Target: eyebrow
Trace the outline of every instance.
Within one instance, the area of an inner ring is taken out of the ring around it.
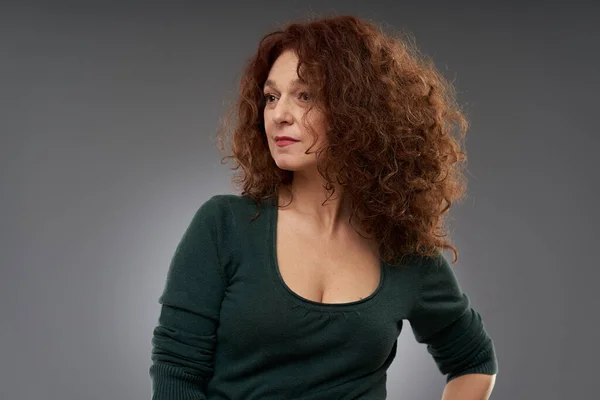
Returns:
[[[307,85],[307,82],[299,78],[297,78],[292,81],[292,86],[301,85]],[[275,88],[277,87],[277,86],[273,80],[269,79],[267,79],[264,84],[263,87],[263,89],[268,86]]]

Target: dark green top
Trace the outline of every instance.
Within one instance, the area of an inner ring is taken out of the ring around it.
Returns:
[[[275,250],[277,207],[270,201],[263,202],[258,218],[251,222],[257,211],[256,204],[247,196],[221,194],[214,196],[200,206],[174,253],[163,293],[159,301],[162,306],[158,324],[153,333],[152,365],[150,369],[154,400],[192,400],[209,399],[257,400],[386,399],[386,372],[396,355],[397,341],[405,319],[409,322],[417,342],[426,344],[429,352],[447,381],[468,373],[496,374],[498,368],[493,343],[484,328],[481,316],[471,307],[469,299],[461,290],[452,269],[444,257],[412,257],[398,267],[382,262],[380,284],[373,294],[359,301],[340,304],[319,303],[305,299],[286,286],[277,267]]]

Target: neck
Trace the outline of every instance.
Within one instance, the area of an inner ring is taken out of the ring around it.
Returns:
[[[342,188],[336,185],[334,194],[329,198],[325,204],[322,204],[330,193],[325,188],[325,180],[317,173],[319,180],[312,177],[307,177],[305,173],[296,170],[292,183],[283,187],[279,196],[279,206],[288,205],[283,209],[291,209],[314,222],[316,229],[327,237],[335,236],[343,229],[347,227],[350,210],[346,200],[343,195]]]

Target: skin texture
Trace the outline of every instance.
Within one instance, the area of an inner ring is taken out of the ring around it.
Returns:
[[[264,88],[265,102],[264,114],[265,128],[270,152],[275,162],[279,168],[298,172],[316,172],[316,153],[304,154],[313,138],[309,133],[307,127],[309,126],[316,130],[318,137],[316,148],[322,148],[326,142],[323,115],[318,110],[314,109],[307,113],[313,97],[308,86],[298,81],[297,68],[298,58],[294,51],[288,50],[281,54],[273,64]],[[281,147],[275,145],[274,135],[287,135],[300,140],[300,142],[291,146]],[[306,115],[306,126],[301,122]]]
[[[478,374],[468,374],[455,378],[446,385],[442,395],[442,400],[487,400],[491,395],[494,385],[495,385],[496,375]]]
[[[319,174],[317,168],[318,157],[317,152],[327,146],[326,125],[323,113],[317,108],[313,107],[313,96],[308,85],[302,82],[297,74],[298,56],[293,50],[286,50],[274,62],[264,86],[265,107],[263,113],[266,138],[271,156],[280,169],[293,172],[294,178],[292,182],[284,187],[294,196],[290,207],[304,216],[323,240],[334,240],[340,232],[348,227],[347,218],[350,210],[342,200],[343,189],[339,186],[336,187],[336,196],[332,198],[324,205],[322,204],[326,198],[325,181]],[[300,141],[284,147],[277,146],[275,136],[289,136]],[[282,198],[288,199],[283,192]]]

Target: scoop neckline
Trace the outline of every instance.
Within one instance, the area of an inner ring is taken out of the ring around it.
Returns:
[[[277,227],[279,210],[278,205],[278,198],[274,197],[274,204],[269,204],[269,226],[270,232],[267,242],[271,266],[274,273],[274,279],[277,281],[278,287],[282,288],[285,295],[297,304],[310,308],[327,311],[340,311],[357,310],[369,307],[377,300],[385,282],[386,274],[385,261],[380,260],[380,278],[378,286],[369,296],[357,301],[341,303],[324,303],[311,300],[304,297],[293,291],[285,282],[280,271],[277,256]]]

